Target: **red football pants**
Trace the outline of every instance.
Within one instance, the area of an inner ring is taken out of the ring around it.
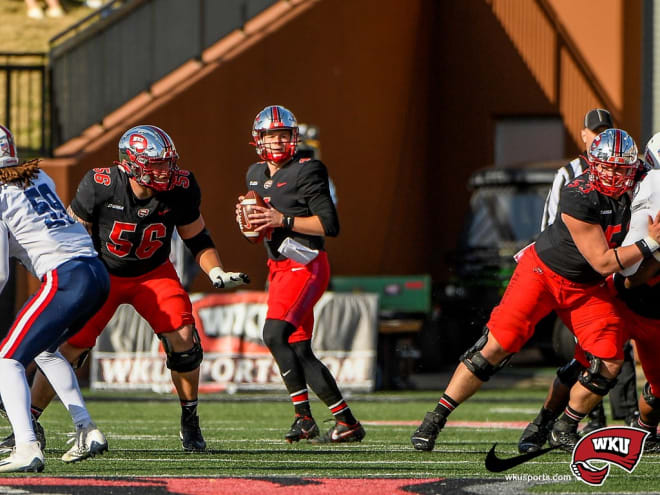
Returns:
[[[67,341],[71,345],[80,348],[90,348],[94,346],[98,337],[112,317],[120,304],[130,304],[150,325],[156,334],[171,332],[179,329],[186,325],[194,324],[194,319],[192,315],[192,306],[189,296],[182,286],[174,268],[170,261],[165,261],[162,265],[143,275],[136,277],[119,277],[110,275],[110,293],[104,305],[85,325],[81,331]]]
[[[287,321],[296,328],[287,341],[293,343],[311,339],[314,321],[313,308],[328,286],[330,275],[329,264],[326,251],[321,251],[316,258],[306,265],[288,259],[280,261],[268,260],[269,272],[268,308],[267,318]]]
[[[627,339],[624,328],[624,322],[616,305],[604,282],[597,284],[581,284],[570,281],[552,271],[539,259],[533,246],[525,251],[516,268],[500,303],[493,311],[487,325],[492,335],[505,350],[512,353],[517,352],[533,334],[536,324],[553,309],[576,337],[578,344],[583,350],[603,359],[623,359],[623,345]]]
[[[607,279],[610,292],[614,297],[617,307],[620,312],[625,323],[625,329],[628,337],[635,340],[637,353],[646,379],[650,385],[652,394],[656,397],[660,397],[660,361],[658,358],[658,353],[660,349],[660,320],[647,318],[640,315],[631,310],[622,300],[616,297],[617,292],[611,276]]]

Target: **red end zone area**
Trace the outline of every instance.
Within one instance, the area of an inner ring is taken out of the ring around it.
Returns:
[[[338,493],[368,495],[425,493],[414,489],[415,485],[437,484],[442,479],[382,479],[284,478],[263,479],[253,478],[158,478],[153,477],[124,479],[112,478],[90,478],[40,477],[18,478],[0,478],[0,486],[20,487],[23,493],[70,493],[75,494],[98,493],[111,493],[119,495],[137,494],[144,495],[167,494],[194,495],[243,494],[247,495],[280,494],[290,494],[294,490],[303,490],[306,495],[334,495]]]

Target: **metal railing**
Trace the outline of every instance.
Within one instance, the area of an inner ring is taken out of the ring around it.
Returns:
[[[9,53],[0,52],[0,123],[8,127],[13,132],[19,152],[23,157],[27,158],[39,155],[45,155],[50,151],[49,100],[49,84],[47,62],[47,54],[39,52]]]
[[[105,15],[91,14],[99,19],[91,24],[85,19],[51,40],[50,62],[53,90],[53,141],[56,146],[80,134],[90,126],[102,122],[103,118],[143,91],[149,91],[152,84],[191,59],[201,60],[202,51],[233,31],[242,28],[244,23],[279,0],[132,0],[108,7]]]

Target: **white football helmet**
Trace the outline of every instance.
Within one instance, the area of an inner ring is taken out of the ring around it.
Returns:
[[[159,192],[170,190],[174,187],[174,177],[178,169],[177,164],[178,156],[172,139],[161,129],[152,125],[140,125],[127,130],[119,140],[119,165],[133,178],[141,185]]]
[[[256,147],[256,151],[259,157],[263,160],[279,164],[283,164],[289,160],[295,155],[299,139],[299,130],[297,121],[292,112],[281,106],[276,105],[269,106],[260,111],[255,118],[252,130],[253,143]],[[291,138],[284,149],[273,149],[271,145],[264,143],[263,136],[268,131],[286,129],[291,130]]]
[[[644,160],[648,166],[652,169],[660,169],[660,132],[653,135],[651,139],[647,143],[644,156]]]
[[[0,168],[17,166],[19,163],[19,159],[13,135],[9,129],[1,125],[0,126]]]

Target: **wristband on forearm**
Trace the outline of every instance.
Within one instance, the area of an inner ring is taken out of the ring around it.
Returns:
[[[293,229],[294,219],[294,218],[295,217],[286,215],[283,218],[282,225],[283,229],[291,231]]]
[[[620,262],[620,257],[619,259],[617,248],[614,248],[614,252],[615,258],[621,270],[624,270],[625,268],[621,261]]]
[[[660,248],[660,244],[650,237],[645,238],[640,240],[634,243],[639,248],[645,259],[653,256],[653,253]]]

